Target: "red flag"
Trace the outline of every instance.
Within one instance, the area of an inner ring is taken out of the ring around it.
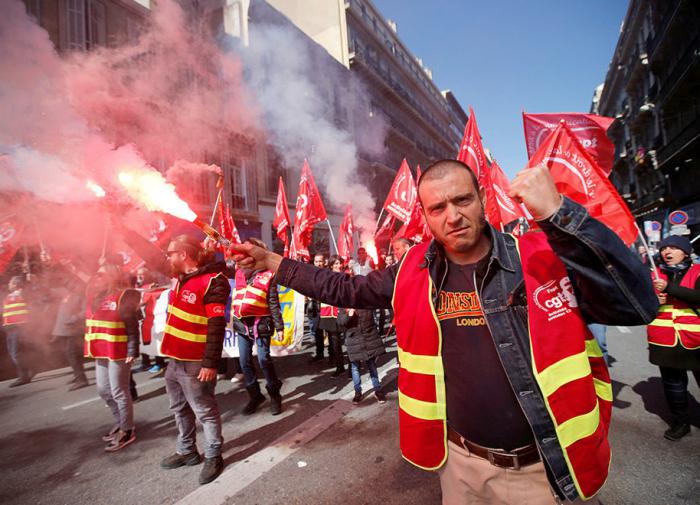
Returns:
[[[529,168],[544,162],[550,170],[559,192],[586,207],[591,215],[602,222],[612,230],[629,246],[636,240],[638,233],[634,218],[612,184],[565,123],[561,122],[557,127],[544,141],[528,163]]]
[[[387,213],[382,223],[375,233],[375,242],[377,243],[390,240],[392,236],[393,231],[396,218],[391,214]]]
[[[308,260],[310,257],[308,247],[311,241],[313,228],[316,223],[326,220],[327,216],[325,209],[307,161],[305,160],[302,170],[298,194],[296,202],[295,217],[295,224],[293,232],[293,254],[295,259],[300,257]]]
[[[20,242],[24,227],[11,216],[0,222],[0,273],[4,272],[7,268],[17,252],[20,246]]]
[[[291,222],[286,194],[282,178],[280,175],[278,187],[278,192],[273,223],[272,223],[280,240],[284,243],[284,256],[288,258],[289,250],[289,238],[287,228],[291,226]]]
[[[227,205],[225,209],[225,213],[226,233],[227,233],[226,238],[232,241],[237,244],[242,243],[240,236],[232,216],[229,205]]]
[[[469,118],[465,128],[464,136],[462,140],[458,154],[457,159],[468,165],[473,170],[477,177],[480,186],[487,188],[489,173],[487,159],[483,149],[481,138],[476,121],[476,118],[473,110],[470,106],[469,113]]]
[[[492,226],[502,229],[504,225],[524,216],[522,211],[518,204],[511,199],[508,195],[510,186],[509,180],[495,160],[494,160],[490,168],[491,198],[486,200],[485,210],[486,218]]]
[[[611,140],[607,136],[606,131],[615,119],[593,114],[575,113],[527,114],[523,112],[523,119],[528,157],[531,158],[548,135],[556,129],[561,120],[565,120],[570,130],[607,176],[611,174],[615,148]]]
[[[354,249],[353,237],[354,229],[352,218],[351,206],[349,204],[346,209],[344,217],[339,229],[338,244],[337,250],[339,256],[346,260],[350,258]]]
[[[383,207],[387,212],[403,222],[408,222],[417,197],[416,185],[407,162],[404,158],[401,164]]]
[[[413,210],[409,220],[396,232],[395,237],[405,237],[417,243],[432,239],[432,234],[427,226],[420,201],[416,198]],[[417,166],[417,180],[420,180],[421,173],[420,166]]]

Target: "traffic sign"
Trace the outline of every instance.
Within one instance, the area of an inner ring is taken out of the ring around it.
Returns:
[[[688,214],[683,211],[677,210],[670,213],[668,218],[670,225],[683,225],[687,223],[688,219]]]

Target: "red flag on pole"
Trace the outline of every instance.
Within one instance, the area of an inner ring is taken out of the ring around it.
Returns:
[[[611,174],[615,148],[611,140],[607,136],[606,131],[615,119],[593,114],[575,113],[527,114],[523,112],[523,120],[528,158],[531,158],[548,135],[557,128],[560,121],[564,120],[572,133],[607,176]]]
[[[502,229],[503,226],[521,217],[525,217],[519,205],[508,196],[510,185],[509,180],[495,160],[494,160],[490,168],[491,198],[486,200],[485,210],[486,218],[492,226]]]
[[[288,258],[289,252],[289,238],[287,228],[291,226],[291,222],[286,194],[282,178],[283,177],[279,177],[278,192],[273,223],[272,223],[280,240],[284,243],[284,256]]]
[[[416,185],[407,162],[404,158],[385,201],[383,208],[390,214],[405,223],[409,221],[417,196]]]
[[[529,168],[544,163],[549,168],[559,192],[586,207],[592,216],[602,222],[612,230],[629,246],[636,240],[638,233],[634,218],[624,202],[602,170],[579,142],[574,134],[563,121],[557,127],[541,144],[537,151],[528,163]]]
[[[327,216],[325,209],[311,171],[307,161],[305,160],[302,170],[295,211],[295,224],[293,232],[293,251],[295,259],[300,257],[307,260],[311,257],[308,248],[311,241],[313,228],[316,223],[326,220]]]
[[[390,240],[392,236],[393,231],[396,218],[391,214],[387,213],[382,223],[375,233],[375,242],[377,243]]]
[[[468,165],[475,173],[481,187],[487,187],[487,183],[489,175],[488,165],[486,156],[484,152],[480,134],[478,128],[475,115],[473,110],[470,106],[469,113],[469,118],[466,125],[464,134],[457,157],[458,160]]]
[[[337,251],[338,249],[338,255],[345,260],[348,260],[352,255],[354,248],[353,238],[354,228],[352,218],[351,206],[348,205],[339,229],[338,244]]]
[[[11,216],[0,222],[0,273],[4,272],[7,268],[17,252],[20,246],[21,235],[24,227]]]
[[[396,232],[395,237],[405,237],[417,243],[432,239],[432,234],[427,226],[420,202],[417,197],[409,220]],[[420,180],[421,173],[420,166],[417,166],[417,180]]]
[[[224,207],[223,198],[219,198],[218,203],[218,211],[220,227],[220,230],[223,237],[235,243],[240,244],[241,240],[236,226],[227,203]]]

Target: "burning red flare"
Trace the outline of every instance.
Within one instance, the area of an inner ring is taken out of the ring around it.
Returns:
[[[174,186],[166,181],[160,173],[154,170],[150,171],[138,170],[122,170],[118,175],[119,182],[124,187],[131,197],[143,204],[148,210],[165,212],[179,218],[193,223],[197,217],[188,204],[177,195]]]
[[[106,193],[104,189],[100,186],[94,182],[90,180],[89,180],[87,181],[86,182],[86,187],[92,191],[95,195],[96,197],[101,198],[105,197]]]
[[[370,257],[373,261],[375,265],[378,265],[379,261],[378,251],[377,250],[376,245],[374,241],[368,241],[364,246],[365,249]]]

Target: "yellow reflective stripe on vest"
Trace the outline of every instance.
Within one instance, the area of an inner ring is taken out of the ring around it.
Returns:
[[[208,324],[208,319],[209,318],[192,314],[178,308],[172,305],[168,305],[167,311],[180,319],[190,322],[198,324]]]
[[[100,320],[86,319],[86,325],[89,326],[109,328],[125,328],[125,324],[122,322],[104,321]]]
[[[29,310],[17,310],[19,311],[4,312],[2,316],[7,317],[19,315],[25,315],[29,314]]]
[[[13,308],[22,307],[26,307],[27,305],[26,303],[22,302],[18,303],[8,304],[4,305],[4,310],[7,310]]]
[[[585,340],[586,353],[588,357],[598,357],[596,358],[604,357],[602,351],[596,339],[594,337],[593,339]]]
[[[700,324],[691,324],[679,323],[675,323],[676,328],[679,330],[683,330],[691,332],[700,332]]]
[[[538,382],[544,396],[548,397],[563,385],[591,374],[591,370],[587,352],[583,352],[569,356],[551,365],[543,371],[538,373]]]
[[[128,342],[128,336],[124,335],[115,335],[104,333],[85,333],[85,340],[88,341],[101,340],[105,340],[111,342]]]
[[[412,373],[417,373],[431,375],[435,375],[441,370],[442,358],[438,356],[421,355],[413,354],[403,350],[399,346],[398,351],[398,360],[402,368]]]
[[[252,286],[248,286],[247,289],[248,293],[251,293],[255,295],[263,298],[267,298],[267,293],[263,290],[256,288]]]
[[[164,333],[168,333],[178,338],[190,341],[197,342],[206,342],[207,338],[207,334],[200,335],[178,329],[170,325],[166,324],[164,331]]]
[[[257,299],[251,298],[247,298],[247,297],[240,301],[241,305],[248,305],[260,307],[267,308],[269,305],[267,301],[261,301]]]
[[[594,377],[593,379],[595,391],[597,396],[603,400],[612,402],[613,400],[612,388],[611,384],[605,382],[599,379]]]
[[[655,319],[648,325],[650,326],[667,327],[673,327],[674,324],[672,319]]]
[[[674,316],[678,317],[689,316],[694,317],[698,317],[697,313],[691,308],[677,308],[673,310],[673,312]]]
[[[597,402],[595,408],[587,413],[570,419],[556,427],[558,438],[562,447],[566,448],[578,441],[591,435],[597,430],[600,420],[599,407]]]
[[[413,417],[425,420],[444,420],[446,417],[446,412],[445,405],[415,399],[410,397],[399,391],[398,397],[399,401],[399,407],[405,412]]]

